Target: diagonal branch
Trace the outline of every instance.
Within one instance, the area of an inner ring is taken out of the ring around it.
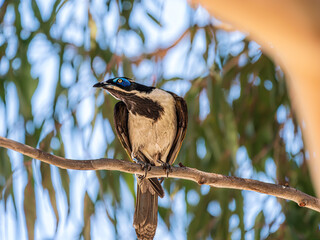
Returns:
[[[306,207],[314,210],[320,213],[320,199],[316,198],[291,187],[277,184],[265,183],[260,181],[230,176],[225,176],[220,174],[204,172],[196,169],[182,166],[180,167],[176,167],[172,166],[172,171],[169,175],[170,178],[176,178],[190,180],[198,183],[199,184],[205,184],[212,187],[236,189],[241,190],[248,190],[275,196],[284,199],[294,201],[301,207]],[[30,157],[41,161],[64,169],[87,170],[108,170],[119,171],[134,174],[144,174],[144,170],[141,169],[140,165],[124,160],[113,159],[103,158],[105,159],[82,160],[73,160],[64,158],[50,154],[21,143],[2,137],[0,137],[0,146],[6,148],[16,151]],[[166,173],[162,167],[152,167],[148,174],[147,178],[156,177],[166,177]]]

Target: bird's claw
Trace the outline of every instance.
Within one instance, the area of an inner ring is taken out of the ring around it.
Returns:
[[[145,171],[144,179],[147,175],[147,172],[151,170],[151,164],[149,163],[144,163],[144,165],[140,168],[143,168],[141,169]]]
[[[142,177],[141,174],[139,178],[141,179],[141,180],[145,178],[146,178],[147,174],[147,172],[151,170],[151,164],[149,163],[144,162],[136,158],[132,158],[134,162],[140,165],[141,167],[141,169],[145,171],[145,173]]]
[[[163,161],[159,159],[159,160],[156,161],[161,164],[162,167],[165,171],[168,179],[169,173],[170,172],[172,172],[171,165],[169,163],[165,162],[163,162]],[[161,183],[163,181],[163,177],[162,179]]]

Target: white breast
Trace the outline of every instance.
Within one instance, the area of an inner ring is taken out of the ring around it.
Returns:
[[[132,147],[133,154],[138,151],[141,151],[150,161],[156,165],[160,164],[156,162],[159,155],[161,159],[164,163],[172,145],[174,139],[176,135],[177,125],[175,103],[174,99],[171,94],[159,89],[154,89],[150,94],[146,94],[145,97],[150,97],[153,101],[157,101],[163,108],[164,112],[161,116],[157,121],[143,116],[133,114],[129,112],[128,121],[129,137]]]

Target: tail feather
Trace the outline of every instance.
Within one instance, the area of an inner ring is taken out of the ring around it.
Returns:
[[[137,189],[137,193],[136,206],[134,216],[134,220],[133,224],[135,228],[137,236],[139,240],[152,240],[155,234],[157,226],[158,204],[158,193],[151,193],[150,188],[154,187],[149,183],[151,183],[148,179],[144,179],[138,184]]]
[[[158,179],[156,178],[150,178],[148,179],[151,184],[153,189],[157,194],[159,197],[163,198],[164,196],[164,191]]]

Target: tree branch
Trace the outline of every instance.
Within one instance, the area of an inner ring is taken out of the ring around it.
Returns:
[[[316,198],[291,187],[277,184],[265,183],[260,181],[230,176],[225,176],[220,174],[204,172],[196,169],[182,166],[178,167],[172,166],[172,171],[169,175],[170,178],[176,178],[190,180],[202,184],[208,185],[212,187],[236,189],[241,190],[248,190],[275,196],[284,199],[294,201],[301,207],[305,207],[320,212],[320,199]],[[0,146],[9,149],[16,151],[22,154],[49,164],[51,164],[64,169],[87,170],[110,170],[143,175],[144,172],[139,165],[125,160],[111,159],[106,158],[102,159],[84,160],[75,160],[59,157],[21,143],[2,137],[0,137]],[[155,177],[166,177],[166,174],[162,167],[157,167],[153,166],[147,176],[148,178]]]

